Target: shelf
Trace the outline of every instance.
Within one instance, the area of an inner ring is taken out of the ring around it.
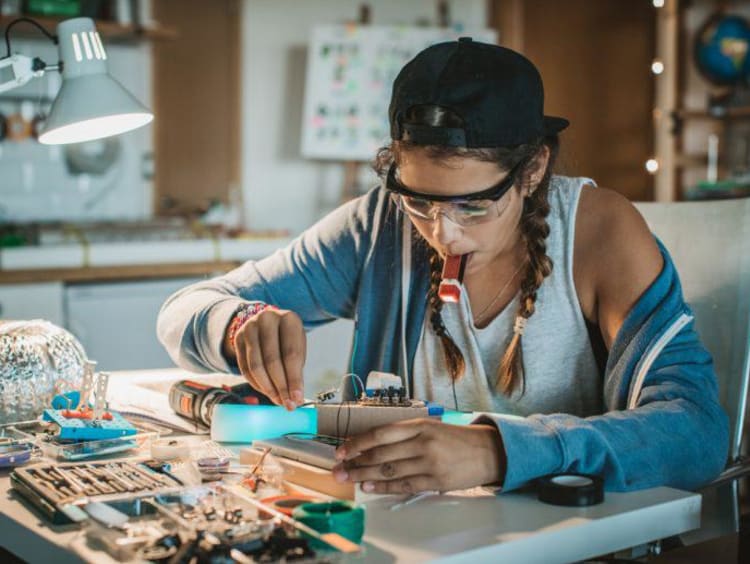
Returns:
[[[750,107],[739,107],[735,108],[730,108],[721,113],[715,112],[710,112],[706,110],[693,109],[689,110],[685,109],[679,109],[674,112],[677,117],[684,119],[699,119],[714,120],[737,119],[741,119],[745,118],[750,119]]]
[[[135,41],[140,39],[159,40],[166,40],[178,38],[178,31],[174,28],[167,27],[156,24],[141,28],[133,25],[123,25],[113,21],[95,20],[95,25],[102,38],[112,41]],[[54,34],[58,23],[68,18],[39,17],[26,15],[22,16],[0,16],[0,29],[4,30],[11,22],[21,17],[28,17],[37,22],[48,31]],[[19,24],[13,28],[11,37],[22,37],[27,38],[31,37],[40,38],[44,37],[39,30],[28,24]]]

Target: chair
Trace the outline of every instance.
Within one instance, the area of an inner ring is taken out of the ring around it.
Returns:
[[[750,198],[732,200],[668,203],[636,203],[637,207],[653,232],[664,244],[671,254],[681,278],[685,298],[694,311],[696,327],[705,345],[713,356],[719,384],[720,401],[728,414],[730,422],[730,448],[727,468],[716,480],[700,491],[703,495],[702,525],[699,530],[683,536],[683,543],[690,544],[739,531],[740,514],[738,479],[750,473],[750,461],[741,452],[750,370]]]

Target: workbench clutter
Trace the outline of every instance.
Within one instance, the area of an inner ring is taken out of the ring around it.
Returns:
[[[11,475],[12,488],[31,503],[52,524],[79,524],[92,543],[119,561],[188,562],[263,562],[321,558],[328,561],[337,552],[358,552],[364,529],[364,510],[356,504],[336,501],[314,492],[302,494],[286,483],[270,456],[251,466],[237,465],[232,455],[221,451],[221,447],[202,444],[188,450],[188,456],[168,462],[136,459],[56,464],[45,462],[17,469]],[[187,444],[175,439],[168,446],[181,447]],[[199,474],[188,471],[197,467]]]
[[[284,469],[267,448],[256,462],[242,464],[234,451],[198,436],[172,436],[164,428],[147,429],[111,409],[106,401],[109,373],[95,371],[95,364],[81,352],[83,364],[79,387],[56,394],[37,419],[0,425],[0,468],[13,468],[10,479],[12,489],[51,524],[79,525],[93,544],[119,561],[238,562],[314,559],[339,552],[358,552],[364,528],[364,513],[360,506],[353,504],[338,505],[323,493],[301,491],[286,481]],[[190,414],[209,418],[215,403],[226,396],[234,401],[241,399],[224,388],[212,388],[193,381],[186,389],[199,392],[196,405],[187,405],[184,396],[175,396],[178,405],[189,409]],[[300,520],[293,512],[305,506]],[[101,457],[115,453],[128,458]]]

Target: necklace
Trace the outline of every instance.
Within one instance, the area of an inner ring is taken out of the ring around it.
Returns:
[[[479,312],[474,318],[474,323],[476,324],[480,323],[488,312],[497,302],[500,297],[505,291],[521,270],[525,264],[524,260],[518,267],[512,275],[502,287],[490,303]]]

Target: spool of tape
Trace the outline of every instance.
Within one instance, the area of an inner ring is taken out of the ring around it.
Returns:
[[[270,506],[280,512],[291,517],[293,513],[294,509],[304,504],[318,501],[319,499],[312,496],[302,495],[279,495],[262,499],[261,502]]]
[[[156,460],[165,461],[180,458],[188,459],[190,455],[190,449],[186,442],[175,439],[159,439],[151,443],[151,457]]]
[[[562,474],[558,475],[552,475],[541,478],[537,481],[538,499],[543,502],[550,504],[564,506],[588,506],[597,504],[602,502],[604,498],[604,490],[603,479],[599,476],[583,474]]]
[[[349,501],[336,500],[328,502],[306,503],[301,505],[294,509],[292,513],[293,518],[307,525],[321,534],[330,533],[336,533],[357,544],[361,542],[364,531],[364,507]],[[327,548],[326,544],[320,543],[314,539],[310,539],[310,545],[314,548]]]

